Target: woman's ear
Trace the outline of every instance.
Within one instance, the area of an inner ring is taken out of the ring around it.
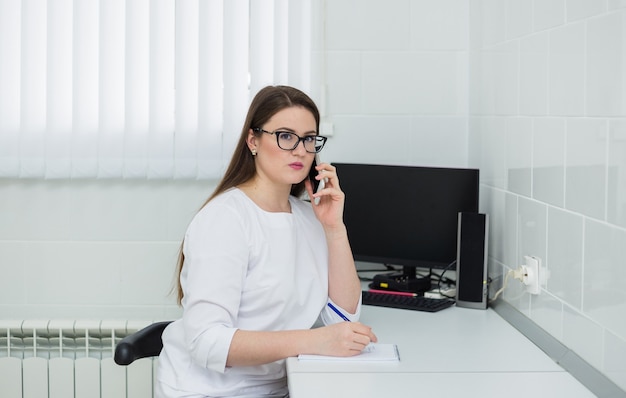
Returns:
[[[250,151],[256,150],[257,148],[257,137],[252,129],[249,129],[248,135],[246,141],[247,144]]]

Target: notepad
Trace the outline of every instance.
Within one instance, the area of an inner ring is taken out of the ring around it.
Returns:
[[[324,361],[353,362],[384,361],[400,361],[399,351],[396,344],[371,343],[364,348],[360,354],[353,356],[345,357],[321,355],[303,354],[298,356],[298,360],[311,361]]]

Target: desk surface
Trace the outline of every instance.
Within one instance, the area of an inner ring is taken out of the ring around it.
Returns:
[[[595,396],[567,372],[522,372],[500,373],[468,373],[301,373],[289,374],[290,398],[326,398],[373,397],[380,398],[391,397],[398,398],[433,397],[454,398],[459,397],[500,398],[504,397],[511,398],[547,397],[552,398],[590,398]]]
[[[363,306],[361,322],[371,326],[382,343],[394,343],[398,345],[401,361],[397,363],[377,363],[300,361],[296,358],[287,358],[287,367],[291,398],[349,396],[422,396],[426,393],[453,396],[497,396],[526,397],[530,396],[571,397],[593,397],[594,395],[529,340],[492,310],[478,310],[453,307],[433,313],[368,306]]]

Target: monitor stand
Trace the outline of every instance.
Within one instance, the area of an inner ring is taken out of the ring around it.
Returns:
[[[378,274],[374,276],[371,288],[381,290],[399,291],[403,292],[422,293],[431,290],[431,271],[427,276],[419,277],[416,274],[416,268],[404,266],[403,271],[389,274]]]

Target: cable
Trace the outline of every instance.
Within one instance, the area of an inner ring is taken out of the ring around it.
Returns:
[[[432,276],[436,275],[437,284],[437,288],[438,292],[442,297],[454,299],[457,297],[455,296],[450,296],[443,293],[441,289],[442,282],[445,282],[448,286],[452,285],[456,286],[456,281],[449,278],[444,278],[445,273],[449,270],[456,264],[456,260],[455,260],[449,264],[439,275],[435,274],[431,274]]]
[[[369,282],[373,281],[373,277],[365,277],[360,275],[360,273],[379,272],[395,272],[399,271],[393,266],[388,264],[381,264],[386,268],[384,269],[357,269],[356,271],[360,281]]]
[[[522,280],[523,280],[523,272],[521,268],[522,267],[519,268],[514,270],[514,269],[509,270],[505,276],[504,282],[502,287],[496,292],[494,296],[490,301],[490,302],[494,302],[498,297],[505,289],[507,287],[509,276],[513,275],[515,279]]]

